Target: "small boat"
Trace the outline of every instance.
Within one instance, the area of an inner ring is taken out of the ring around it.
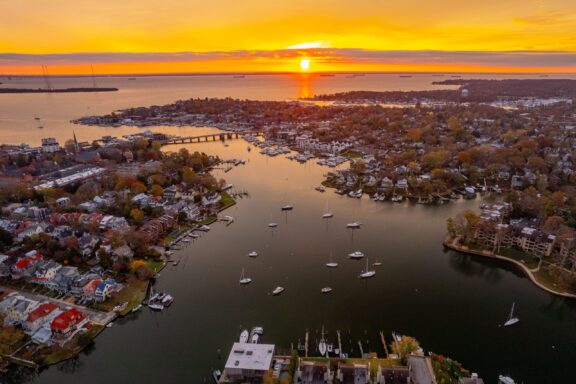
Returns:
[[[247,148],[248,153],[249,152],[251,151],[251,147],[249,145]]]
[[[244,269],[242,269],[241,277],[240,278],[239,283],[243,285],[244,285],[248,284],[252,282],[252,279],[248,277],[246,277],[244,273]]]
[[[327,347],[327,351],[328,353],[332,353],[334,348],[333,349],[333,344],[328,344]]]
[[[321,293],[325,293],[323,294],[329,293],[333,290],[332,289],[331,287],[325,287],[321,289]]]
[[[325,356],[327,351],[327,346],[324,337],[324,325],[322,328],[321,338],[318,345],[318,350],[321,356]]]
[[[148,307],[153,310],[158,311],[162,311],[164,308],[165,307],[161,304],[155,303],[151,303],[153,304],[148,304]]]
[[[333,213],[331,212],[326,212],[328,213],[324,213],[322,216],[323,219],[328,219],[333,217]]]
[[[203,225],[197,228],[198,231],[208,232],[210,229],[210,227],[206,225]]]
[[[185,243],[189,243],[191,240],[188,238],[183,238],[181,241]]]
[[[252,333],[256,333],[257,334],[262,335],[264,331],[262,327],[256,326],[258,327],[253,327],[252,329]]]
[[[161,301],[161,304],[166,307],[171,305],[173,303],[174,299],[170,294],[165,294],[165,295]]]
[[[180,259],[173,261],[173,266],[177,266],[179,264],[180,260]]]
[[[259,339],[259,334],[255,333],[253,333],[250,339],[250,343],[255,344],[257,344]]]
[[[383,264],[380,262],[375,262],[371,264],[374,266],[380,266]]]
[[[278,225],[278,223],[276,222],[272,222],[268,224],[268,227],[272,228],[276,228]]]
[[[364,255],[363,253],[359,251],[356,251],[349,254],[348,255],[350,258],[355,259],[360,259],[364,257]]]
[[[359,222],[352,222],[347,224],[347,228],[354,229],[358,229],[360,228],[362,224]]]
[[[139,306],[134,307],[131,311],[133,313],[137,312],[138,311],[142,308],[142,304],[137,305]]]
[[[255,251],[253,251],[249,253],[248,256],[251,257],[257,257],[258,255],[259,254]]]
[[[272,291],[272,296],[273,294],[275,296],[280,294],[286,289],[280,286],[279,286],[277,287]]]
[[[239,343],[247,343],[249,338],[249,334],[248,330],[244,329],[241,333],[239,339]]]
[[[195,239],[199,238],[199,235],[195,233],[190,233],[188,236],[193,239]]]
[[[331,252],[329,262],[324,265],[329,268],[334,268],[338,267],[338,263],[333,261],[333,257]]]
[[[326,188],[322,185],[319,186],[314,189],[319,192],[325,192],[326,190]]]
[[[504,326],[510,326],[515,324],[519,322],[519,318],[515,317],[514,318],[514,313],[515,303],[513,303],[509,316],[507,320],[504,324]]]
[[[34,117],[35,120],[40,120],[40,117]]]
[[[106,328],[110,328],[115,324],[112,322],[110,322],[106,324]]]
[[[376,272],[377,271],[371,270],[369,270],[368,265],[368,258],[366,261],[366,269],[358,276],[361,278],[366,279],[375,276]]]
[[[285,205],[280,209],[283,211],[288,211],[293,210],[294,206],[293,208],[293,205]]]
[[[222,374],[223,373],[219,370],[214,370],[212,373],[214,379],[216,383],[219,383],[220,378]]]
[[[511,377],[502,375],[499,375],[498,379],[500,384],[515,384],[515,382]]]
[[[41,125],[36,128],[40,129],[43,129],[44,127]]]

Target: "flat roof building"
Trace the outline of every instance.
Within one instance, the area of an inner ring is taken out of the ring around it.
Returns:
[[[275,346],[271,344],[234,343],[228,358],[222,375],[219,381],[221,383],[243,381],[252,382],[260,382],[267,371],[271,369]]]

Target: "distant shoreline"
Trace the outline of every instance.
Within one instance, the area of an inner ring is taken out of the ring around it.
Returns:
[[[67,93],[90,92],[114,92],[119,90],[118,88],[114,88],[72,88],[50,89],[45,89],[39,88],[35,89],[29,88],[0,88],[0,94],[5,94],[28,93]]]

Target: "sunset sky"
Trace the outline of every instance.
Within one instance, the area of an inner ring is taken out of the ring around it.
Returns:
[[[413,71],[576,72],[576,0],[485,0],[478,2],[438,0],[214,0],[210,1],[182,0],[0,0],[0,74],[41,74],[41,64],[48,65],[51,74],[89,73],[91,64],[97,74],[118,73],[301,71],[301,60],[310,59],[310,71]]]

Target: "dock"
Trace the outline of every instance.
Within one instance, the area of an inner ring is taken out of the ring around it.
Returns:
[[[389,352],[388,349],[384,335],[382,331],[379,332],[379,333],[382,345],[384,349],[387,358],[389,356]]]
[[[364,354],[362,344],[360,340],[358,340],[358,344],[360,351],[360,355],[363,359],[364,358]]]
[[[305,352],[305,357],[308,357],[308,348],[309,334],[308,330],[306,330],[305,337],[305,342],[304,346]]]
[[[340,330],[337,330],[337,335],[339,351],[339,357],[342,358],[343,356],[343,352],[341,340]]]

